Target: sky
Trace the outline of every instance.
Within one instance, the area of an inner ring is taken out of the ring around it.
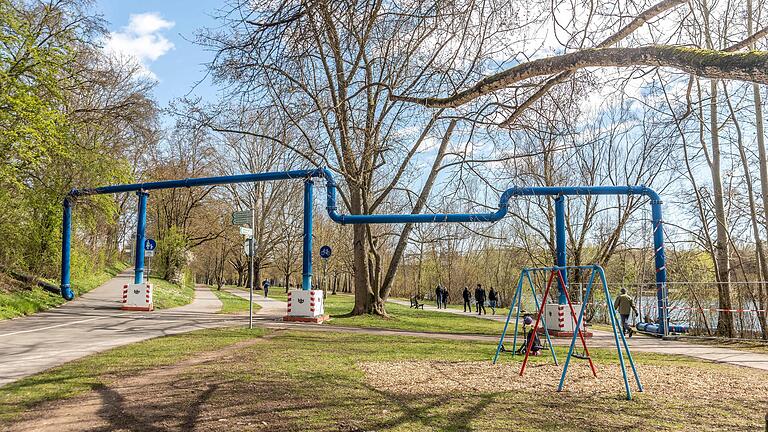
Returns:
[[[216,96],[215,90],[207,80],[196,86],[199,81],[204,79],[206,75],[205,63],[211,59],[212,53],[193,43],[197,30],[203,27],[215,26],[217,22],[211,17],[222,2],[214,0],[162,0],[98,0],[95,4],[95,12],[102,15],[106,21],[109,34],[103,44],[106,51],[115,55],[131,58],[141,65],[145,74],[158,82],[154,94],[161,108],[165,108],[172,99],[189,95],[196,95],[205,98],[212,98]]]

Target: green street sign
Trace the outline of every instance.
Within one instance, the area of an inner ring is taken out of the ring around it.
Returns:
[[[245,211],[237,211],[232,213],[232,225],[250,225],[252,222],[252,210]]]

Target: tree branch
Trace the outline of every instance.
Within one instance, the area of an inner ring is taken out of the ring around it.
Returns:
[[[646,23],[651,19],[668,10],[687,2],[687,0],[663,0],[643,12],[636,17],[628,24],[621,29],[604,40],[595,47],[600,48],[607,48],[617,43],[628,36]],[[516,120],[527,109],[547,93],[550,89],[556,85],[564,82],[574,75],[574,70],[570,70],[561,73],[550,79],[538,90],[530,97],[517,107],[513,113],[509,117],[499,124],[500,127],[506,127]]]
[[[639,48],[596,48],[530,61],[484,78],[472,87],[447,97],[417,97],[398,95],[390,95],[392,100],[414,103],[433,108],[454,108],[529,78],[589,67],[617,67],[640,66],[669,67],[698,76],[716,79],[748,81],[768,85],[768,51],[758,51],[734,53],[730,52],[677,46],[653,45]]]

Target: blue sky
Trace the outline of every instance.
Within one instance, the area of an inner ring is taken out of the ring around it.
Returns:
[[[102,14],[108,23],[109,37],[105,42],[105,49],[114,54],[131,58],[142,65],[147,75],[158,81],[154,94],[161,108],[165,108],[171,99],[186,96],[206,73],[204,63],[210,60],[212,54],[192,42],[198,29],[217,25],[216,21],[211,17],[221,5],[222,1],[206,0],[183,1],[179,0],[132,0],[128,1],[110,0],[98,0],[95,6],[97,13]],[[208,98],[215,98],[215,90],[205,81],[195,89],[193,94]]]

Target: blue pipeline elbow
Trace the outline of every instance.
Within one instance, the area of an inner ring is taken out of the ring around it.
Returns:
[[[74,299],[75,295],[73,291],[69,285],[65,285],[67,286],[61,286],[61,294],[64,299],[68,301],[70,301]]]

